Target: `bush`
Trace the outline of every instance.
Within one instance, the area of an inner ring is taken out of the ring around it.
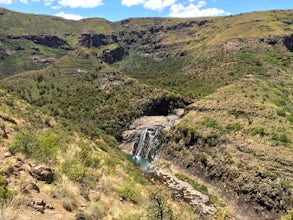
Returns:
[[[38,143],[37,145],[36,137],[34,132],[30,130],[22,130],[18,132],[15,137],[14,140],[13,144],[9,147],[10,152],[13,154],[18,153],[22,153],[27,156],[30,157],[37,149]]]
[[[96,155],[94,153],[92,148],[88,146],[84,146],[81,151],[77,153],[77,157],[83,162],[84,166],[89,167],[97,168],[99,166],[100,162],[100,158]]]
[[[86,175],[86,168],[75,158],[73,159],[66,159],[61,165],[62,172],[72,180],[78,182],[83,182]]]
[[[61,200],[64,208],[65,209],[70,212],[74,210],[78,207],[78,203],[75,196],[73,192],[69,190],[68,186],[62,185],[64,184],[60,184],[57,186],[53,187],[50,193],[52,197],[56,197],[56,198]]]
[[[213,119],[209,118],[205,118],[202,122],[202,124],[208,127],[213,128],[220,128],[220,127],[217,121]]]
[[[134,186],[129,184],[130,183],[126,183],[117,189],[117,191],[118,195],[123,198],[123,199],[136,204],[139,202],[140,198],[140,193]]]
[[[14,154],[17,153],[22,153],[28,157],[32,157],[42,162],[50,162],[55,160],[57,155],[57,150],[65,148],[65,144],[62,137],[56,133],[52,130],[48,130],[42,133],[38,137],[35,133],[37,132],[30,130],[26,130],[22,130],[15,136],[13,144],[9,148],[10,152]]]
[[[57,153],[57,152],[59,149],[63,149],[65,148],[65,144],[61,136],[53,131],[52,130],[48,130],[38,136],[38,148],[34,153],[34,157],[38,159],[43,162],[48,162],[56,159]]]
[[[292,220],[293,218],[293,207],[290,211],[289,209],[286,215],[285,213],[285,215],[281,217],[281,220]]]
[[[258,135],[260,135],[262,137],[269,135],[268,134],[265,130],[264,128],[260,127],[254,127],[247,129],[246,132],[253,136]]]
[[[284,109],[277,109],[276,111],[277,115],[282,117],[286,117],[286,113]]]
[[[227,124],[226,129],[226,130],[231,131],[240,131],[242,128],[241,124],[237,123],[233,123],[235,124]]]
[[[84,212],[86,219],[91,220],[103,219],[103,218],[107,216],[107,207],[100,203],[93,203],[89,205],[91,206],[86,207],[86,208]]]
[[[7,184],[8,186],[7,182],[1,173],[0,174],[0,203],[5,202],[11,199],[12,197],[12,191],[8,189]]]
[[[291,114],[287,116],[287,119],[291,122],[293,123],[293,113],[291,113]]]

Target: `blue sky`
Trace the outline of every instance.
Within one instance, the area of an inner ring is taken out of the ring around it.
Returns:
[[[191,17],[214,16],[219,16],[233,14],[237,14],[245,12],[278,9],[293,9],[293,0],[211,0],[0,0],[0,6],[15,11],[27,13],[42,14],[54,15],[75,20],[92,17],[102,17],[111,21],[116,21],[132,17]]]

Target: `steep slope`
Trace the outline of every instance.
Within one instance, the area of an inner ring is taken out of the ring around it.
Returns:
[[[202,18],[197,20],[180,20],[180,23],[176,23],[171,27],[166,24],[155,25],[152,29],[157,30],[154,32],[143,30],[147,33],[151,33],[149,38],[145,39],[138,34],[136,38],[141,43],[130,51],[130,56],[115,64],[115,67],[125,72],[144,83],[154,86],[177,92],[186,97],[192,99],[205,96],[220,87],[228,84],[248,74],[254,74],[261,77],[264,76],[278,75],[280,71],[287,72],[292,69],[292,36],[293,28],[292,11],[271,11],[265,12],[251,13],[233,16],[206,19]],[[169,22],[179,21],[170,19]]]
[[[71,21],[56,17],[30,14],[24,14],[11,11],[4,9],[0,9],[0,65],[1,69],[0,74],[0,78],[3,78],[9,75],[27,70],[40,69],[53,62],[57,59],[66,54],[71,50],[76,47],[78,41],[79,33],[86,32],[104,33],[111,32],[111,28],[109,22],[103,19],[90,19],[79,21]]]
[[[175,107],[184,106],[184,101],[180,98],[160,89],[152,89],[145,85],[139,83],[135,80],[128,77],[116,70],[111,68],[98,59],[87,49],[79,49],[57,61],[53,64],[42,70],[22,73],[2,80],[0,84],[14,94],[19,96],[35,106],[39,106],[45,112],[80,130],[91,137],[98,135],[101,129],[119,138],[123,130],[127,128],[135,118],[145,114],[167,114],[172,111]]]
[[[74,219],[80,218],[93,219],[149,219],[149,216],[155,215],[157,206],[155,198],[164,203],[163,210],[164,215],[176,217],[180,219],[198,219],[198,215],[194,214],[186,202],[176,202],[171,199],[171,192],[161,185],[149,181],[144,174],[121,153],[114,138],[103,133],[94,139],[89,139],[83,134],[60,124],[53,118],[43,113],[38,109],[0,89],[0,202],[1,208],[0,219]]]
[[[229,200],[235,198],[242,210],[237,211],[248,219],[254,218],[265,219],[275,219],[293,206],[292,188],[293,146],[292,114],[276,105],[285,95],[292,104],[292,73],[290,79],[282,86],[289,90],[285,90],[274,83],[270,83],[254,78],[248,78],[217,90],[216,92],[194,103],[188,107],[189,111],[178,125],[167,135],[164,150],[164,157],[179,164],[193,175],[199,176],[211,183],[216,184],[222,188],[224,197]]]

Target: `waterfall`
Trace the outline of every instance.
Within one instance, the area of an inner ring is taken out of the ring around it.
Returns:
[[[151,161],[155,159],[157,155],[161,145],[162,130],[162,126],[154,126],[152,127],[144,128],[140,133],[139,141],[136,148],[133,152],[134,159],[139,159],[143,158]]]
[[[134,158],[138,159],[140,156],[142,150],[145,144],[145,141],[148,130],[148,128],[144,128],[141,132],[139,141],[136,151],[134,155]]]

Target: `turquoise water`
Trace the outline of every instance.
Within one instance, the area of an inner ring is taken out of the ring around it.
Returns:
[[[152,161],[147,160],[146,158],[136,157],[132,155],[128,155],[127,158],[133,163],[137,166],[139,166],[142,171],[147,173],[151,172],[150,166],[151,162]]]

